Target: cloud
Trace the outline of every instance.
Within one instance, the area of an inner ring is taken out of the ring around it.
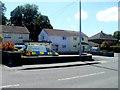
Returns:
[[[108,22],[113,21],[118,21],[118,7],[113,7],[108,9],[107,9],[103,11],[99,11],[96,15],[96,18],[100,21]]]
[[[82,10],[81,11],[81,19],[87,19],[88,17],[88,15],[86,11]],[[76,20],[77,19],[80,19],[80,12],[77,12],[75,15]]]

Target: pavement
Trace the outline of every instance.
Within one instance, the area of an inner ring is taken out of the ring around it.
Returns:
[[[78,61],[76,62],[71,62],[63,63],[59,63],[45,64],[40,64],[28,65],[24,65],[16,67],[10,67],[3,65],[2,64],[2,69],[9,70],[24,70],[35,69],[39,69],[52,68],[63,67],[74,66],[87,65],[96,64],[105,63],[105,61],[87,61],[81,62],[83,61]]]

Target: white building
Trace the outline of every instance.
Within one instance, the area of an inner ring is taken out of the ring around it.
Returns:
[[[30,33],[26,27],[14,26],[9,26],[1,25],[2,29],[2,32],[1,32],[4,39],[3,38],[3,42],[11,41],[15,44],[19,44],[23,43],[24,40],[29,40],[29,33]]]
[[[80,38],[79,40],[80,34],[81,33],[74,31],[63,30],[49,29],[43,29],[39,35],[38,37],[38,41],[51,41],[52,43],[52,49],[58,51],[79,51],[79,46]],[[88,37],[84,34],[82,32],[82,37],[83,35],[82,40],[82,47],[83,45],[82,50],[83,48],[85,52],[86,51],[88,47],[87,48],[88,44],[87,46]]]

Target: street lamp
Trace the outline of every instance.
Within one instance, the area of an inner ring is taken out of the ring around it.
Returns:
[[[81,35],[82,37],[81,30],[81,0],[79,0],[79,12],[80,12],[79,16],[80,18],[79,23],[80,35],[80,42],[79,46],[80,44],[79,51],[79,55],[80,57],[82,52],[80,51],[82,50],[81,47]]]

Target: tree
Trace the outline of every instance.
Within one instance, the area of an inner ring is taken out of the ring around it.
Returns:
[[[50,21],[48,17],[43,15],[40,15],[42,14],[38,12],[38,6],[34,5],[35,4],[29,5],[31,4],[24,4],[26,5],[21,6],[23,5],[17,7],[11,12],[11,16],[10,21],[11,19],[11,24],[13,24],[15,26],[26,26],[30,33],[30,39],[34,41],[37,41],[38,40],[38,36],[42,29],[45,28],[53,28],[51,24],[50,25]]]
[[[52,24],[51,26],[50,21],[48,17],[44,15],[40,15],[40,13],[36,19],[35,23],[34,24],[34,30],[36,30],[35,34],[34,32],[32,33],[37,35],[37,37],[34,37],[35,41],[36,40],[38,39],[38,35],[39,35],[42,29],[45,28],[53,29]]]
[[[1,25],[6,25],[7,21],[7,17],[6,19],[5,14],[6,9],[5,4],[0,1],[0,21],[3,21],[1,23],[3,24]]]
[[[115,31],[113,35],[114,37],[118,39],[119,42],[120,38],[120,31]]]
[[[10,19],[12,24],[16,26],[22,26],[22,12],[23,10],[21,6],[19,6],[15,8],[11,13],[11,18]]]

